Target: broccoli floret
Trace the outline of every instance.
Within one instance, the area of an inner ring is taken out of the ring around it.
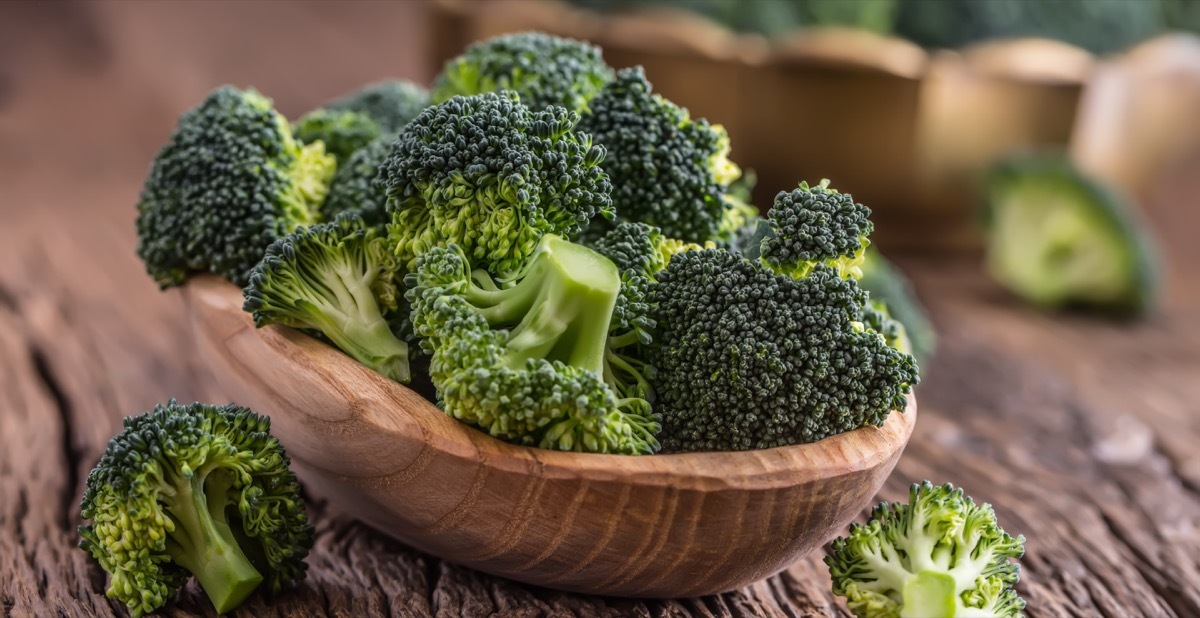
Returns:
[[[368,85],[357,91],[348,94],[324,106],[326,110],[361,112],[377,123],[381,135],[391,140],[413,119],[425,108],[432,104],[428,90],[414,83],[403,80],[386,80]]]
[[[359,112],[344,110],[317,109],[307,114],[298,120],[293,127],[294,137],[304,143],[320,141],[324,143],[326,151],[335,157],[340,165],[355,152],[380,136],[380,128],[368,115]]]
[[[642,222],[658,227],[668,236],[689,242],[728,241],[753,209],[729,198],[729,185],[741,175],[740,169],[729,159],[730,142],[722,126],[690,118],[686,110],[653,93],[641,66],[620,71],[615,79],[592,101],[591,110],[580,122],[578,130],[587,133],[607,151],[603,166],[614,184],[612,197],[620,220]],[[601,224],[596,236],[606,232],[608,227]]]
[[[297,227],[315,222],[336,165],[333,157],[325,153],[323,142],[302,145],[294,138],[287,120],[273,109],[271,101],[255,91],[226,86],[213,91],[201,104],[182,115],[175,131],[155,159],[137,205],[137,253],[145,263],[148,273],[164,288],[181,284],[194,273],[213,272],[239,285],[245,285],[249,272],[273,241]]]
[[[884,303],[887,314],[899,322],[911,347],[911,352],[920,365],[931,357],[936,347],[936,332],[924,309],[904,274],[874,247],[868,247],[861,268],[862,276],[859,280],[860,287],[869,292],[872,302]]]
[[[398,265],[385,236],[376,228],[368,226],[356,214],[341,215],[333,222],[302,228],[272,244],[260,264],[252,271],[249,284],[244,291],[244,310],[252,312],[256,327],[275,324],[319,330],[343,351],[364,365],[391,379],[406,384],[410,379],[409,346],[393,333],[388,316],[401,310],[402,297],[396,281]]]
[[[231,611],[262,583],[273,593],[304,578],[306,566],[304,560],[313,544],[313,529],[308,524],[298,485],[283,448],[270,433],[270,419],[235,405],[178,404],[173,400],[149,412],[125,419],[123,430],[110,441],[104,454],[89,475],[81,507],[83,518],[92,521],[80,527],[81,545],[112,576],[107,595],[126,605],[135,618],[163,606],[186,581],[189,573],[195,576],[219,613]]]
[[[978,504],[951,485],[934,486],[927,481],[910,487],[909,503],[882,503],[873,510],[866,524],[852,524],[849,536],[836,539],[825,561],[830,570],[835,594],[846,596],[850,611],[859,618],[930,617],[934,616],[1019,618],[1026,604],[1012,588],[1019,580],[1019,565],[1008,560],[1022,557],[1024,536],[1012,537],[1000,527],[989,504]]]
[[[855,202],[851,196],[832,189],[827,178],[813,188],[803,181],[796,190],[779,193],[767,215],[771,233],[761,242],[761,260],[777,273],[803,278],[817,264],[824,264],[834,267],[844,277],[861,278],[860,268],[873,226],[869,218],[871,211],[865,206]]]
[[[589,135],[573,131],[579,116],[555,105],[534,113],[511,92],[454,98],[423,111],[403,132],[380,171],[391,219],[390,237],[403,264],[410,270],[416,257],[435,246],[453,243],[461,247],[473,264],[502,279],[508,279],[525,264],[543,234],[556,234],[572,240],[596,214],[611,216],[611,184],[599,164],[605,158],[604,148],[592,145]]]
[[[394,140],[390,138],[379,138],[357,150],[340,163],[331,183],[322,210],[326,218],[330,219],[343,213],[359,214],[367,225],[383,227],[391,220],[386,210],[387,195],[379,182],[379,169],[388,158]]]
[[[455,96],[512,90],[518,94],[523,104],[536,111],[554,105],[579,113],[587,112],[589,102],[612,77],[612,69],[605,64],[600,48],[584,42],[535,32],[526,32],[504,35],[473,44],[460,56],[447,62],[442,72],[434,81],[433,102],[441,103]]]
[[[508,441],[562,450],[630,454],[649,453],[657,450],[657,423],[644,399],[617,396],[605,381],[605,345],[611,317],[621,284],[616,265],[592,250],[547,233],[523,271],[504,289],[482,270],[472,273],[466,256],[456,244],[433,248],[419,257],[416,271],[408,280],[413,326],[431,356],[430,373],[446,413]]]
[[[986,266],[994,279],[1016,294],[1041,307],[1054,308],[1077,306],[1133,316],[1145,313],[1154,306],[1159,290],[1158,262],[1153,241],[1136,218],[1134,208],[1123,194],[1074,168],[1065,158],[1053,154],[1019,156],[999,163],[990,176],[987,186]]]

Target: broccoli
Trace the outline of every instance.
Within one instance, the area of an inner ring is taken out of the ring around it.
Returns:
[[[873,303],[878,301],[886,305],[886,313],[901,324],[911,348],[911,352],[920,365],[931,357],[936,347],[937,334],[924,309],[904,274],[881,253],[872,246],[867,248],[861,268],[862,276],[859,280],[860,287],[869,292]]]
[[[326,218],[330,219],[345,212],[359,214],[367,225],[384,228],[390,220],[386,207],[387,196],[378,181],[379,169],[388,158],[394,140],[390,138],[379,138],[360,148],[340,163],[330,185],[322,210]]]
[[[109,442],[107,449],[89,476],[81,507],[83,517],[92,521],[80,527],[81,546],[112,576],[107,595],[125,604],[135,618],[163,606],[185,582],[189,574],[194,574],[220,614],[232,610],[262,583],[273,593],[304,578],[306,566],[304,560],[313,544],[313,528],[308,525],[300,490],[283,448],[270,433],[270,419],[237,405],[216,406],[204,404],[178,405],[173,399],[149,412],[125,419],[124,429]]]
[[[579,119],[578,115],[555,105],[534,113],[509,92],[457,97],[423,111],[403,132],[379,172],[392,220],[389,236],[404,266],[411,270],[417,256],[434,246],[457,243],[474,265],[503,280],[515,274],[532,255],[543,233],[556,234],[573,240],[595,215],[611,216],[611,185],[600,165],[606,150],[592,145],[589,135],[573,131]]]
[[[920,381],[914,358],[896,347],[904,347],[902,332],[878,306],[871,306],[850,271],[866,242],[868,210],[823,187],[816,191],[803,184],[791,193],[780,193],[760,226],[768,231],[743,257],[717,248],[675,254],[650,287],[649,302],[656,329],[646,355],[656,371],[652,385],[663,426],[661,442],[669,450],[747,450],[808,442],[869,425],[881,425],[892,410],[905,410],[909,391]]]
[[[343,110],[317,109],[300,118],[293,126],[295,138],[304,143],[319,141],[324,143],[326,151],[335,157],[339,164],[343,162],[355,152],[379,137],[381,132],[377,123],[365,114],[353,111]]]
[[[559,106],[576,113],[585,113],[591,100],[612,77],[612,69],[605,65],[600,48],[584,42],[535,32],[504,35],[473,44],[460,56],[447,62],[442,72],[435,80],[432,97],[434,103],[442,103],[456,96],[511,90],[518,94],[523,104],[536,111],[552,106]]]
[[[357,91],[348,94],[324,106],[325,110],[358,112],[364,114],[376,123],[382,136],[390,140],[394,139],[401,130],[425,108],[431,104],[430,93],[424,88],[406,80],[384,80],[367,86]]]
[[[180,285],[194,273],[211,272],[244,286],[251,268],[260,260],[268,244],[299,226],[315,222],[336,165],[333,157],[325,153],[322,141],[303,146],[294,138],[287,120],[273,109],[271,101],[255,91],[224,86],[212,92],[201,104],[182,115],[175,131],[155,159],[137,205],[137,251],[149,273],[163,288]]]
[[[396,281],[398,265],[385,236],[376,228],[367,226],[358,215],[346,214],[331,222],[302,228],[272,244],[261,262],[252,271],[249,284],[244,291],[244,310],[252,312],[256,327],[274,323],[319,330],[342,350],[364,365],[391,379],[405,384],[410,380],[409,345],[395,335],[387,317],[399,311],[403,300]]]
[[[836,539],[826,560],[832,579],[834,593],[846,597],[850,611],[859,618],[943,617],[976,617],[1019,618],[1026,604],[1012,588],[1019,580],[1019,565],[1008,560],[1022,557],[1024,536],[1012,537],[1000,527],[990,504],[979,505],[951,485],[933,486],[929,481],[911,486],[908,503],[879,504],[872,512],[866,524],[852,524],[849,536]]]
[[[986,234],[986,267],[995,280],[1018,295],[1039,306],[1049,308],[1077,306],[1131,316],[1143,314],[1154,306],[1158,292],[1158,264],[1154,244],[1135,216],[1132,206],[1123,194],[1074,168],[1065,158],[1052,154],[1015,156],[996,165],[987,183]]]
[[[640,66],[621,70],[592,102],[591,110],[580,122],[578,130],[588,134],[608,151],[603,166],[613,181],[613,199],[619,219],[646,223],[658,227],[669,237],[700,243],[731,235],[748,213],[737,200],[729,200],[729,185],[740,177],[740,169],[728,158],[730,143],[724,129],[703,119],[692,120],[686,110],[654,93]],[[609,227],[601,225],[594,233],[601,236]]]
[[[472,272],[466,254],[455,244],[432,248],[418,258],[416,272],[407,278],[413,325],[426,351],[431,354],[430,373],[446,413],[505,440],[559,450],[630,454],[655,452],[658,425],[645,399],[619,396],[606,381],[606,341],[613,310],[621,287],[617,266],[593,250],[546,233],[523,270],[503,289],[484,271]]]

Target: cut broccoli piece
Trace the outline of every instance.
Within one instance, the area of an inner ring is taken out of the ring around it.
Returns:
[[[333,157],[325,154],[323,142],[302,145],[294,139],[288,121],[273,109],[271,101],[255,91],[224,86],[212,92],[201,104],[182,115],[169,141],[157,154],[139,200],[136,225],[138,238],[137,252],[150,274],[163,288],[179,285],[194,273],[213,272],[239,285],[245,285],[250,270],[274,240],[299,226],[314,223],[336,166]]]
[[[335,157],[340,164],[355,152],[380,136],[380,128],[370,117],[362,113],[344,110],[318,109],[305,115],[293,125],[294,137],[304,143],[323,142],[327,152]]]
[[[989,273],[1002,285],[1036,305],[1048,308],[1079,306],[1130,315],[1141,315],[1152,308],[1158,295],[1158,264],[1154,245],[1147,231],[1141,226],[1125,196],[1074,168],[1067,160],[1056,155],[1032,155],[1013,158],[996,165],[987,186],[987,219],[986,262]]]
[[[404,80],[386,80],[368,85],[357,91],[348,94],[324,106],[325,109],[333,111],[350,111],[364,114],[375,122],[382,136],[392,140],[413,119],[425,108],[432,104],[428,90],[414,83]]]
[[[600,48],[584,42],[535,32],[525,32],[500,36],[471,45],[464,54],[447,62],[441,74],[434,80],[433,101],[439,104],[455,96],[512,90],[518,94],[523,104],[536,112],[550,106],[559,106],[573,112],[584,113],[588,108],[588,103],[612,77],[612,70],[604,62]]]
[[[868,291],[873,302],[879,302],[886,305],[886,313],[901,324],[911,348],[911,352],[919,364],[924,364],[932,355],[936,347],[936,332],[924,309],[904,274],[874,247],[868,247],[861,268],[862,276],[859,280],[859,286]]]
[[[523,271],[516,276],[511,286],[502,289],[483,271],[472,273],[467,258],[456,244],[434,248],[419,257],[416,272],[408,278],[413,325],[431,359],[430,373],[446,413],[508,441],[563,450],[631,454],[657,451],[657,423],[644,399],[618,397],[605,381],[605,347],[611,316],[621,285],[616,266],[594,251],[547,233]]]
[[[830,570],[834,593],[846,597],[850,611],[858,618],[976,617],[1019,618],[1026,604],[1012,588],[1019,580],[1019,565],[1008,560],[1022,557],[1024,536],[1012,537],[999,526],[990,504],[979,505],[951,485],[934,486],[927,481],[910,487],[909,503],[883,503],[874,509],[866,524],[852,524],[849,536],[836,539],[825,561]]]
[[[771,234],[763,240],[761,247],[761,260],[778,273],[803,278],[817,263],[835,267],[841,276],[858,279],[862,275],[860,268],[873,226],[869,219],[870,209],[854,201],[851,196],[832,189],[827,178],[811,189],[805,181],[792,191],[778,194],[768,214]]]
[[[690,242],[729,241],[754,209],[730,197],[729,186],[741,175],[740,168],[729,159],[730,142],[722,126],[689,118],[688,111],[653,93],[641,66],[620,71],[615,79],[592,101],[591,112],[583,117],[578,130],[588,134],[608,152],[602,165],[613,181],[613,198],[619,220],[647,223],[659,228],[668,236]],[[600,226],[594,235],[601,235],[610,228],[597,221]]]
[[[125,419],[123,431],[114,437],[88,479],[81,507],[83,518],[92,521],[80,527],[81,546],[112,576],[107,594],[127,606],[135,618],[162,607],[186,581],[189,573],[195,575],[219,614],[232,610],[263,582],[274,593],[304,578],[306,566],[304,560],[313,543],[313,529],[308,524],[298,485],[283,448],[270,433],[270,419],[235,405],[177,404],[173,400],[147,413]]]
[[[322,210],[327,220],[343,213],[359,214],[366,225],[382,227],[391,221],[386,209],[387,196],[379,180],[379,169],[387,160],[394,140],[390,138],[380,138],[357,150],[346,159],[340,163],[331,183]]]
[[[611,185],[600,164],[606,152],[585,134],[574,131],[579,115],[555,106],[533,113],[511,93],[456,97],[423,111],[403,132],[380,171],[391,219],[390,237],[403,264],[411,270],[417,256],[435,246],[457,243],[476,267],[505,280],[520,270],[535,250],[542,234],[556,234],[572,240],[596,214],[611,216]]]
[[[301,229],[271,244],[263,260],[252,272],[249,285],[244,290],[246,311],[252,312],[256,326],[275,324],[319,330],[343,351],[364,365],[397,382],[407,383],[411,377],[408,345],[394,334],[387,315],[400,312],[402,300],[395,279],[398,265],[385,236],[377,228],[369,227],[357,215],[344,215],[331,222]]]

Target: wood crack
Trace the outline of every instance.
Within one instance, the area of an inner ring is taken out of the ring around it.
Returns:
[[[71,405],[59,381],[54,374],[43,353],[34,343],[30,341],[30,350],[34,368],[42,384],[51,398],[53,406],[59,417],[62,430],[60,438],[62,452],[66,459],[65,480],[60,497],[60,524],[71,537],[75,534],[75,514],[79,507],[79,498],[76,494],[76,489],[79,483],[79,466],[82,454],[76,446],[72,429]]]

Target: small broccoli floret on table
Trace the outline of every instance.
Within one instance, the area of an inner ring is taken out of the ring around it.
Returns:
[[[326,219],[331,219],[343,213],[359,214],[367,225],[383,227],[391,220],[386,210],[387,195],[379,181],[379,169],[388,158],[394,140],[390,138],[379,138],[360,148],[340,163],[330,185],[322,210]]]
[[[611,185],[600,165],[606,152],[585,134],[574,131],[579,115],[556,106],[534,113],[511,93],[456,97],[423,111],[403,132],[380,171],[391,219],[390,237],[403,264],[411,270],[417,256],[436,246],[454,243],[463,250],[472,264],[503,280],[515,274],[533,254],[543,234],[556,234],[572,240],[597,214],[611,214]]]
[[[304,143],[319,141],[324,143],[326,151],[337,159],[339,165],[355,152],[381,136],[380,126],[368,116],[359,112],[344,110],[317,109],[300,118],[293,126],[295,138]]]
[[[1024,536],[1012,537],[999,526],[990,504],[978,504],[951,485],[934,486],[928,482],[911,486],[908,503],[883,503],[874,509],[866,524],[852,524],[849,536],[836,539],[825,561],[830,570],[834,593],[846,597],[849,609],[857,618],[958,617],[1019,618],[1026,604],[1012,588],[1019,580],[1019,565],[1012,561],[1022,557]]]
[[[319,330],[343,351],[364,365],[391,379],[406,384],[411,378],[408,344],[394,334],[389,317],[402,312],[403,299],[396,280],[398,265],[385,236],[376,228],[368,226],[356,215],[342,215],[332,222],[302,228],[272,244],[261,262],[251,273],[249,285],[244,290],[246,311],[252,312],[256,326],[275,324]]]
[[[271,101],[255,91],[226,86],[213,91],[201,104],[182,115],[173,134],[154,160],[137,207],[137,251],[149,273],[163,288],[182,284],[194,273],[212,272],[242,286],[246,283],[249,272],[273,241],[297,227],[316,222],[336,165],[333,157],[325,153],[323,143],[302,144],[293,138],[287,119],[273,109]]]
[[[1153,307],[1158,295],[1158,263],[1153,241],[1138,220],[1131,202],[1116,190],[1074,168],[1066,159],[1052,155],[1029,155],[1000,162],[991,175],[987,191],[986,266],[994,279],[1016,294],[1038,306],[1050,308],[1081,306],[1119,314],[1140,315]]]
[[[468,260],[457,244],[434,248],[419,257],[416,272],[408,278],[413,325],[431,359],[429,370],[445,412],[502,439],[559,450],[630,454],[650,453],[657,450],[657,424],[645,399],[618,396],[606,382],[606,342],[611,316],[621,286],[615,265],[591,249],[546,234],[525,268],[504,288],[483,271],[472,272]]]
[[[584,115],[578,130],[588,134],[608,152],[602,166],[612,179],[614,204],[620,220],[646,223],[658,227],[668,236],[689,242],[728,241],[755,210],[728,194],[729,187],[741,174],[740,169],[729,159],[730,141],[722,126],[690,118],[686,110],[653,93],[641,67],[624,69],[592,102],[590,112]],[[596,236],[608,230],[602,223]]]
[[[173,400],[147,413],[125,419],[124,429],[110,441],[104,455],[88,477],[81,515],[90,522],[80,527],[81,545],[111,576],[107,595],[126,605],[135,618],[165,605],[191,574],[197,578],[219,614],[232,610],[261,584],[274,593],[304,578],[306,566],[304,560],[314,541],[297,484],[283,448],[270,433],[270,419],[238,406],[178,405]]]
[[[772,233],[762,241],[761,252],[762,261],[778,273],[803,278],[817,264],[825,264],[836,268],[843,277],[861,278],[860,268],[873,226],[869,219],[870,209],[854,201],[851,196],[831,188],[827,179],[811,188],[803,181],[796,190],[779,193],[767,215]]]
[[[473,44],[460,56],[447,62],[443,70],[435,79],[432,98],[435,103],[441,103],[455,96],[471,95],[508,90],[517,92],[523,104],[536,111],[555,105],[580,114],[586,112],[589,102],[612,77],[612,69],[605,64],[600,48],[585,42],[534,32],[503,35]]]
[[[358,112],[364,114],[376,123],[382,136],[393,141],[400,130],[432,103],[429,91],[423,87],[405,80],[384,80],[364,87],[323,106],[326,110]]]

